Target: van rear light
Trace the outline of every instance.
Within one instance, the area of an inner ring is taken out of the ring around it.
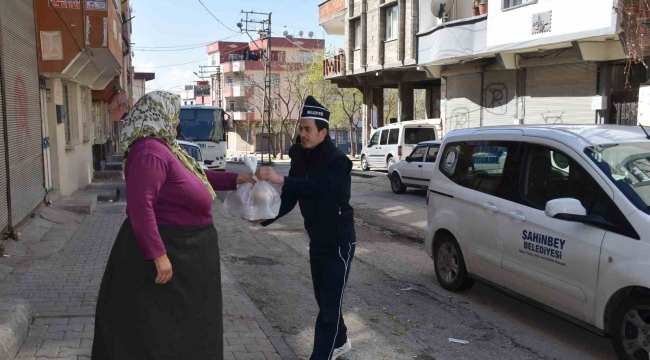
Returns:
[[[398,146],[398,156],[401,157],[402,155],[402,146]]]

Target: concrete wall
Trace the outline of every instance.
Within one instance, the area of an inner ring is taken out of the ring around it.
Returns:
[[[501,49],[506,50],[574,40],[591,37],[616,34],[617,17],[613,9],[612,0],[575,0],[567,1],[539,0],[538,2],[507,11],[502,11],[502,1],[490,1],[488,15],[489,30],[487,36],[487,44],[488,50]],[[539,34],[532,35],[532,25],[534,14],[552,11],[551,31]]]
[[[46,116],[48,123],[50,133],[52,172],[53,188],[58,191],[64,196],[72,195],[76,191],[89,185],[92,181],[93,172],[92,159],[92,141],[88,141],[84,142],[81,138],[76,145],[67,146],[65,138],[65,127],[63,123],[57,125],[55,101],[54,100],[50,103],[47,103]],[[75,102],[70,106],[79,116],[76,129],[81,137],[83,136],[83,122],[81,116],[83,112],[81,103],[82,93],[80,86],[69,83],[70,88],[76,87],[71,95],[71,102]],[[47,79],[47,88],[54,89],[54,82],[60,80]]]

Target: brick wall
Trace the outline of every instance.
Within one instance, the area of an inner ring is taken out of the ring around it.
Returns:
[[[328,20],[342,11],[346,9],[345,2],[347,0],[329,0],[319,6],[319,22],[323,22]]]

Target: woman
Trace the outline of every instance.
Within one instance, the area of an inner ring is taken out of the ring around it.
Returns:
[[[92,360],[223,359],[221,284],[219,252],[216,231],[212,223],[211,206],[216,190],[235,190],[238,184],[254,181],[251,174],[221,173],[203,170],[176,142],[175,135],[181,103],[180,96],[165,92],[154,92],[146,95],[138,101],[126,120],[121,136],[121,147],[125,155],[125,172],[127,195],[127,217],[114,244],[107,264],[98,296]]]

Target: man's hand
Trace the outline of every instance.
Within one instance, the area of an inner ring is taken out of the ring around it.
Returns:
[[[173,274],[172,270],[172,266],[166,254],[165,254],[153,260],[155,264],[157,271],[157,276],[155,282],[157,284],[165,284],[171,280]]]
[[[253,175],[249,173],[239,173],[236,181],[238,185],[245,184],[243,183],[248,183],[255,184],[255,180],[253,179]]]
[[[269,181],[274,184],[277,185],[283,186],[284,184],[284,177],[277,174],[272,168],[268,167],[259,167],[256,173],[256,177],[260,180],[265,181],[263,180]]]

